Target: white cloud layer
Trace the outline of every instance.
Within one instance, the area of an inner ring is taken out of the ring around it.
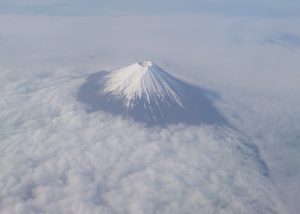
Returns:
[[[295,213],[298,209],[300,172],[298,125],[300,120],[299,103],[299,48],[288,45],[284,42],[274,44],[264,42],[285,32],[299,37],[300,31],[294,28],[299,21],[290,19],[272,20],[245,19],[205,16],[161,16],[68,18],[20,16],[1,16],[0,47],[0,140],[0,213],[184,213]],[[76,97],[79,88],[90,74],[103,69],[108,71],[141,59],[151,59],[176,76],[200,86],[212,89],[222,97],[215,103],[233,127],[197,126],[176,125],[165,129],[156,128],[148,129],[139,124],[100,112],[86,113],[84,106]]]

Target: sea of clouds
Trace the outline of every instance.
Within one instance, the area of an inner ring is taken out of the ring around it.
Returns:
[[[197,213],[296,213],[299,208],[300,150],[300,138],[298,125],[300,120],[300,102],[299,47],[294,44],[295,40],[282,36],[287,34],[299,39],[300,31],[295,27],[300,21],[296,19],[267,19],[195,15],[154,15],[79,17],[59,17],[0,15],[0,22],[0,207],[0,213]],[[99,111],[91,113],[86,113],[86,106],[78,101],[78,90],[90,75],[101,70],[109,71],[144,59],[153,61],[176,77],[196,85],[215,91],[219,96],[215,100],[215,105],[231,126],[204,125],[200,126],[174,125],[164,128],[157,127],[147,128],[141,124]]]

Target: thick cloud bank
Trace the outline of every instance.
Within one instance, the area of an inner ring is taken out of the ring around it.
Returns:
[[[100,112],[86,113],[83,105],[77,102],[74,95],[84,78],[75,78],[74,74],[64,73],[64,80],[59,80],[62,73],[60,75],[32,81],[25,79],[7,84],[5,93],[10,94],[3,98],[14,106],[24,99],[23,105],[2,112],[2,119],[5,123],[4,141],[1,145],[1,173],[0,177],[1,201],[0,207],[1,213],[146,213],[195,213],[199,212],[212,213],[224,212],[229,213],[280,213],[280,206],[273,186],[268,179],[268,171],[255,148],[244,138],[232,129],[215,126],[172,126],[166,129],[146,128],[114,116],[107,115]],[[24,92],[24,84],[32,86]]]

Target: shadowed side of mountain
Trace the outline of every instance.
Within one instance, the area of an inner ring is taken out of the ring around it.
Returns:
[[[166,73],[165,74],[179,85],[181,89],[181,99],[182,105],[178,105],[174,100],[167,98],[164,100],[157,99],[153,102],[146,100],[142,97],[135,99],[135,106],[132,108],[126,108],[121,96],[113,96],[110,94],[105,94],[101,93],[105,86],[105,77],[111,72],[102,71],[90,75],[84,84],[79,88],[78,97],[79,101],[85,103],[87,112],[104,111],[116,115],[122,115],[127,118],[131,118],[136,121],[144,123],[151,126],[154,125],[164,126],[170,124],[175,124],[182,123],[195,125],[208,124],[223,125],[228,124],[224,118],[213,105],[213,101],[211,97],[217,97],[216,94],[210,91],[184,82],[173,77]]]

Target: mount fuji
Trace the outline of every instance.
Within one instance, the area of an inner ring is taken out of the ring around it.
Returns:
[[[184,82],[172,76],[161,68],[150,61],[140,61],[129,66],[110,72],[104,71],[91,75],[81,87],[78,94],[79,100],[87,104],[87,111],[94,111],[102,110],[117,115],[122,115],[127,118],[131,118],[136,121],[142,122],[148,125],[164,125],[172,123],[205,124],[220,124],[225,123],[224,118],[218,112],[213,105],[211,98],[214,94],[208,90],[197,87]]]

